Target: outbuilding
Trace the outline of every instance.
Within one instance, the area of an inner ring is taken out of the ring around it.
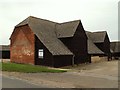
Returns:
[[[115,41],[110,43],[110,48],[112,55],[112,57],[116,58],[114,59],[119,59],[120,57],[120,41]]]
[[[0,59],[10,59],[10,49],[9,45],[0,45]]]
[[[89,35],[92,33],[87,31],[86,30],[86,34],[88,38],[87,42],[88,48],[88,52],[89,60],[91,63],[91,60],[92,62],[91,57],[102,56],[104,55],[104,52],[102,51],[94,44]]]
[[[42,65],[54,67],[60,67],[69,65],[78,64],[82,62],[87,62],[87,37],[85,33],[84,29],[80,20],[73,21],[64,23],[58,23],[47,20],[42,19],[31,16],[30,16],[17,25],[16,25],[12,34],[10,38],[11,44],[10,42],[10,47],[11,55],[10,53],[11,62],[21,63],[37,65]]]
[[[108,35],[106,31],[99,31],[97,32],[87,32],[87,35],[89,39],[90,40],[96,45],[94,46],[98,46],[96,47],[101,50],[101,51],[105,53],[102,55],[107,56],[108,56],[108,61],[111,56],[110,49],[110,41]]]

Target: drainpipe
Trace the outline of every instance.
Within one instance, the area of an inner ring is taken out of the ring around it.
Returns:
[[[72,66],[74,66],[74,59],[75,55],[73,55],[72,60]]]

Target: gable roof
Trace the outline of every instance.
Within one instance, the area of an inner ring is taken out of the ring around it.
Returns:
[[[80,20],[75,20],[77,21],[72,21],[59,24],[56,25],[57,37],[60,38],[69,37],[73,37],[76,30],[80,22]]]
[[[110,42],[110,48],[112,53],[120,53],[120,41],[115,41],[117,42]]]
[[[33,32],[46,47],[53,55],[73,55],[73,53],[60,41],[57,37],[56,27],[58,23],[57,23],[50,21],[34,17],[31,16],[29,17],[14,27],[17,27],[25,25],[29,25],[29,26]]]
[[[88,38],[87,42],[88,44],[88,54],[104,54],[104,52],[99,49],[94,43],[92,40],[92,34],[94,33],[87,31],[85,31]]]
[[[93,32],[93,34],[92,38],[93,42],[97,43],[100,42],[104,42],[105,38],[105,37],[107,33],[106,31],[102,31],[98,32]]]
[[[10,46],[8,45],[0,45],[0,50],[3,51],[9,51],[10,50]]]
[[[15,26],[17,27],[25,25],[29,23],[29,22],[33,22],[34,23],[35,22],[32,18],[39,20],[38,24],[39,23],[43,23],[43,25],[47,27],[48,26],[51,24],[52,25],[53,23],[53,27],[52,28],[50,27],[48,28],[54,29],[55,33],[57,37],[58,38],[73,37],[76,30],[78,26],[81,21],[80,20],[70,21],[71,22],[58,23],[43,19],[38,18],[31,16],[29,16],[29,17],[17,25]]]
[[[94,43],[99,43],[104,42],[105,38],[105,37],[107,33],[106,31],[93,32],[90,32],[86,31],[87,37],[91,39]]]
[[[105,53],[101,51],[92,41],[93,40],[88,39],[87,41],[88,45],[88,54],[103,54]]]

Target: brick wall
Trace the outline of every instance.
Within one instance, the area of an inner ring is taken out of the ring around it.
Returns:
[[[11,38],[10,51],[11,51],[10,54],[11,62],[21,63],[30,64],[35,64],[34,59],[34,45],[35,47],[34,42],[34,35],[32,31],[31,30],[28,25],[24,25],[26,26],[16,27],[14,32],[13,33]]]

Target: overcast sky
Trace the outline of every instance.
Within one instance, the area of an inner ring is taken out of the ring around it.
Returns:
[[[9,44],[9,38],[12,32],[13,32],[14,26],[29,16],[33,16],[38,17],[44,19],[50,20],[56,22],[65,22],[69,21],[76,20],[80,19],[81,20],[85,30],[90,31],[107,31],[111,41],[118,40],[118,1],[120,0],[0,0],[0,40],[0,44]]]

